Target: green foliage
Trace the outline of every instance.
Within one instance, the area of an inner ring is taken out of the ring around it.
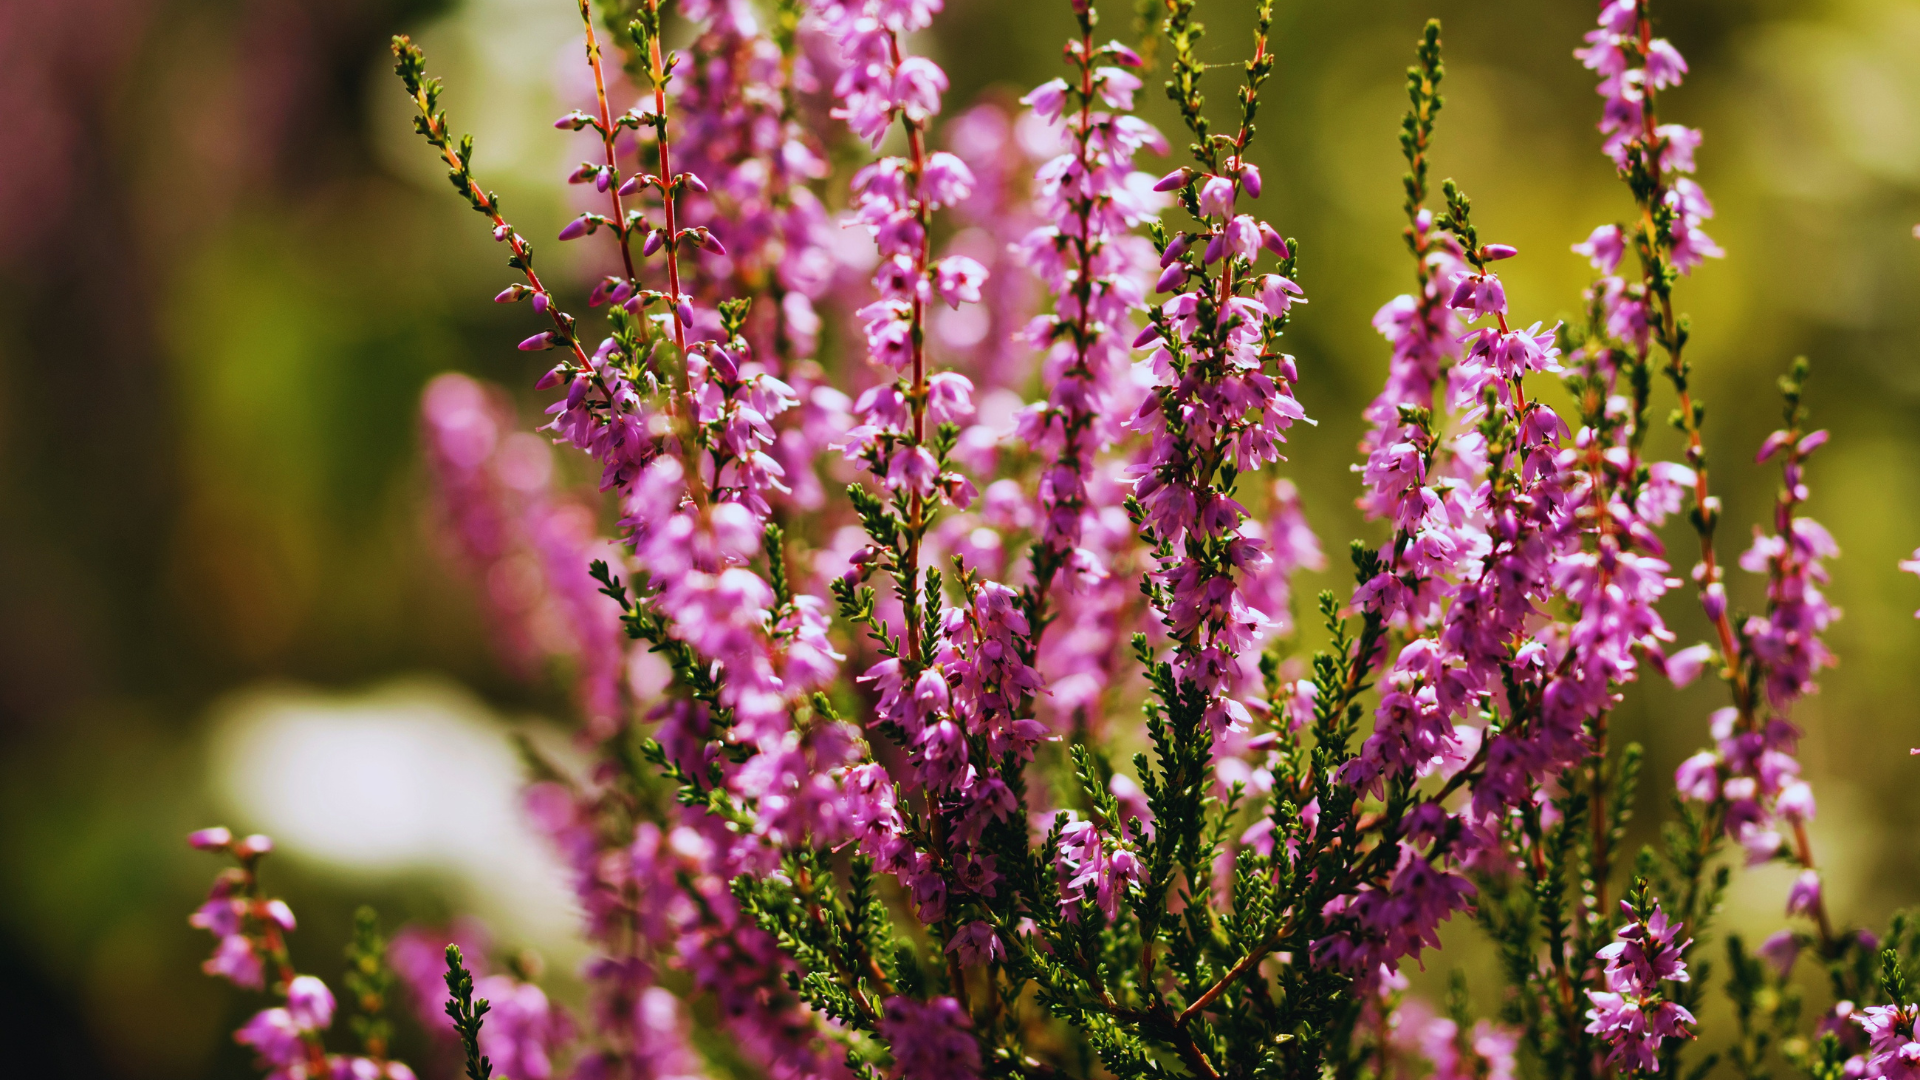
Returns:
[[[362,906],[355,911],[353,939],[345,950],[348,966],[342,983],[356,1012],[349,1020],[350,1027],[364,1054],[377,1059],[384,1058],[391,1039],[391,1023],[384,1014],[396,977],[386,961],[387,939],[380,930],[377,913],[370,906]]]
[[[478,1038],[491,1002],[483,998],[476,1001],[473,997],[474,985],[472,975],[464,966],[462,953],[457,945],[449,944],[445,951],[447,970],[444,977],[450,997],[444,1008],[454,1027],[461,1044],[465,1061],[465,1074],[468,1080],[491,1080],[492,1065],[488,1057],[480,1052]]]

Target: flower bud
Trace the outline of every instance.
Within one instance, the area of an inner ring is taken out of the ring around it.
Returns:
[[[1157,326],[1150,324],[1141,331],[1132,342],[1132,347],[1137,349],[1146,347],[1159,338],[1160,332]]]
[[[722,242],[709,231],[703,228],[699,231],[700,246],[712,254],[724,256],[727,252]]]
[[[525,285],[517,283],[509,286],[495,296],[494,302],[499,303],[515,302],[525,297],[531,290]]]
[[[1164,269],[1185,254],[1189,247],[1192,239],[1191,234],[1181,233],[1175,236],[1163,253],[1160,260],[1160,266]]]
[[[327,986],[318,977],[302,975],[291,979],[287,989],[287,1009],[295,1025],[303,1030],[318,1031],[330,1026],[335,1008],[334,998]]]
[[[1506,259],[1517,255],[1517,248],[1504,244],[1488,244],[1482,246],[1480,250],[1481,259],[1488,262]]]
[[[643,246],[643,257],[650,256],[659,250],[663,243],[664,229],[656,229],[649,232]]]
[[[1261,172],[1257,166],[1250,164],[1243,164],[1240,173],[1240,179],[1242,187],[1250,197],[1256,198],[1260,197],[1262,186]]]
[[[1787,913],[1791,915],[1811,914],[1821,901],[1821,881],[1817,870],[1808,868],[1801,871],[1790,889],[1787,904]]]
[[[691,304],[683,299],[677,305],[675,311],[681,325],[686,328],[691,328],[693,321],[693,310]]]
[[[1187,268],[1185,264],[1176,262],[1168,266],[1156,282],[1156,292],[1170,292],[1176,289],[1185,279]]]
[[[624,196],[630,196],[638,192],[643,184],[643,176],[635,175],[625,179],[617,190],[617,194]]]
[[[691,172],[685,172],[680,175],[680,179],[688,188],[701,193],[707,193],[709,189],[697,175]]]
[[[263,834],[252,834],[238,841],[233,847],[234,853],[239,857],[245,859],[255,857],[269,853],[273,848],[273,842],[269,837]]]
[[[538,351],[552,348],[556,344],[552,331],[546,331],[532,336],[519,343],[518,349],[522,351]]]
[[[566,241],[578,238],[596,232],[600,220],[594,214],[582,214],[563,228],[558,235],[557,240]]]
[[[1723,585],[1717,581],[1706,587],[1702,592],[1701,597],[1703,608],[1708,618],[1716,622],[1725,616],[1726,608],[1726,598]]]
[[[263,909],[265,917],[284,931],[291,932],[296,929],[296,920],[289,906],[283,900],[275,898],[266,902]]]
[[[1290,249],[1284,238],[1268,223],[1262,222],[1259,226],[1262,246],[1283,260],[1291,257]]]
[[[1193,172],[1190,168],[1182,167],[1167,174],[1156,183],[1153,190],[1157,192],[1163,192],[1172,191],[1186,186],[1193,176]]]
[[[215,827],[198,830],[190,834],[187,842],[196,849],[209,851],[224,850],[232,844],[233,836],[230,830],[224,827]]]
[[[1116,41],[1111,41],[1105,47],[1105,51],[1114,57],[1117,62],[1126,67],[1135,68],[1140,68],[1144,66],[1144,62],[1136,51]]]

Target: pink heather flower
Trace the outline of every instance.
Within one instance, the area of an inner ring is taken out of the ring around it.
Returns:
[[[911,116],[921,120],[940,111],[940,95],[948,88],[948,81],[943,71],[930,60],[924,57],[913,56],[905,58],[895,70],[893,93],[895,101]]]
[[[1787,914],[1792,915],[1811,915],[1821,902],[1821,881],[1818,871],[1808,867],[1799,873],[1789,891],[1787,902]]]
[[[1625,251],[1624,235],[1618,225],[1604,225],[1595,229],[1586,241],[1571,246],[1574,252],[1586,256],[1595,268],[1603,274],[1613,274],[1617,268]]]
[[[1119,904],[1130,886],[1143,879],[1145,870],[1132,851],[1105,839],[1093,822],[1072,817],[1062,831],[1058,871],[1065,880],[1061,890],[1061,906],[1068,909],[1068,918],[1076,917],[1071,906],[1090,900],[1111,921],[1117,916]]]
[[[287,1008],[269,1008],[258,1013],[235,1033],[235,1041],[254,1049],[261,1065],[273,1069],[283,1069],[303,1061],[305,1053],[304,1030]]]
[[[1756,951],[1757,955],[1768,963],[1780,978],[1786,978],[1795,964],[1802,942],[1792,930],[1780,930],[1769,936]]]
[[[307,1031],[319,1031],[330,1027],[335,1007],[333,995],[323,981],[313,976],[297,976],[289,983],[287,991],[287,1010],[295,1026]]]
[[[1451,307],[1470,312],[1470,318],[1478,318],[1489,314],[1502,313],[1506,310],[1506,300],[1503,287],[1497,275],[1466,273],[1459,278],[1449,303]]]
[[[1920,549],[1916,549],[1910,558],[1899,563],[1898,568],[1905,572],[1920,575]],[[1920,619],[1920,611],[1916,611],[1915,617]]]
[[[282,900],[276,898],[267,901],[263,906],[263,912],[266,918],[284,931],[292,932],[296,927],[295,918],[289,906]]]
[[[977,303],[981,298],[981,286],[986,280],[988,275],[986,269],[974,259],[962,256],[956,256],[941,260],[934,265],[935,281],[935,290],[940,299],[955,308],[962,302]]]
[[[271,838],[263,834],[252,834],[241,839],[233,845],[233,853],[243,860],[256,858],[272,852],[274,844]]]
[[[1439,948],[1438,926],[1456,911],[1465,910],[1476,889],[1468,880],[1445,869],[1446,860],[1422,854],[1414,844],[1401,841],[1397,870],[1381,885],[1367,885],[1354,894],[1340,896],[1329,902],[1324,912],[1335,932],[1313,943],[1313,959],[1352,973],[1368,973],[1385,967],[1395,971],[1401,958],[1418,958],[1425,948]],[[1437,806],[1427,804],[1443,820],[1446,816]]]
[[[1660,982],[1686,982],[1690,977],[1680,957],[1683,946],[1673,943],[1682,926],[1670,922],[1656,902],[1649,917],[1642,919],[1628,902],[1621,901],[1621,907],[1632,921],[1617,931],[1617,940],[1599,950],[1596,957],[1604,963],[1603,977],[1606,990],[1586,992],[1594,1007],[1585,1013],[1590,1022],[1585,1030],[1600,1037],[1608,1045],[1607,1063],[1645,1072],[1659,1071],[1658,1048],[1666,1038],[1692,1038],[1692,1013],[1661,995]]]
[[[1915,1018],[1920,1015],[1920,1007],[1908,1003],[1869,1007],[1853,1013],[1851,1018],[1867,1033],[1869,1045],[1865,1076],[1879,1080],[1920,1080],[1920,1039],[1915,1032]]]
[[[221,939],[212,957],[203,963],[202,968],[209,975],[226,978],[241,988],[258,990],[264,986],[264,963],[251,940],[243,934],[233,933]]]
[[[900,1080],[977,1080],[981,1066],[980,1045],[971,1031],[971,1023],[964,1008],[953,997],[937,997],[925,1003],[897,996],[886,999],[878,1026],[879,1037],[893,1052],[894,1064],[890,1074]]]
[[[957,953],[962,964],[973,966],[1004,959],[1006,955],[1005,947],[990,924],[976,920],[963,926],[947,944],[946,951]]]
[[[1664,669],[1668,678],[1676,688],[1685,687],[1697,678],[1706,663],[1713,655],[1712,647],[1705,644],[1696,644],[1665,657]]]
[[[1041,119],[1050,121],[1058,118],[1061,114],[1068,88],[1064,79],[1056,78],[1040,85],[1020,99],[1022,104],[1029,106]]]
[[[1230,217],[1233,213],[1236,191],[1235,182],[1226,176],[1210,176],[1201,189],[1199,200],[1202,214],[1212,216]]]
[[[196,831],[188,836],[188,843],[196,849],[209,851],[224,850],[233,843],[233,835],[229,829],[222,827],[214,827]]]
[[[1463,1033],[1453,1020],[1437,1015],[1423,1002],[1412,998],[1398,1008],[1389,1022],[1390,1040],[1397,1053],[1424,1063],[1431,1068],[1430,1080],[1515,1080],[1519,1033],[1510,1028],[1484,1020],[1477,1021],[1470,1031]]]
[[[558,1045],[566,1030],[540,988],[507,975],[491,975],[476,981],[474,991],[475,998],[486,998],[492,1005],[480,1034],[481,1051],[492,1059],[498,1072],[515,1080],[548,1080],[552,1072],[549,1052]]]

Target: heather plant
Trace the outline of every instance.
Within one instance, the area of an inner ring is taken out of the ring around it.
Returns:
[[[1802,509],[1811,454],[1804,359],[1782,377],[1783,423],[1754,456],[1781,468],[1781,494],[1737,565],[1765,583],[1760,611],[1729,606],[1703,408],[1692,388],[1683,284],[1719,248],[1703,229],[1714,208],[1692,176],[1701,133],[1659,116],[1660,95],[1688,72],[1644,0],[1609,0],[1576,56],[1600,79],[1602,149],[1625,186],[1621,217],[1574,246],[1596,270],[1576,322],[1551,324],[1511,311],[1498,266],[1520,252],[1480,233],[1467,192],[1429,176],[1445,77],[1437,22],[1418,37],[1401,134],[1411,287],[1374,316],[1390,359],[1355,466],[1374,538],[1351,544],[1352,591],[1297,604],[1290,578],[1325,561],[1283,471],[1289,430],[1311,420],[1285,331],[1306,302],[1300,245],[1256,211],[1264,182],[1247,154],[1277,86],[1270,3],[1220,9],[1248,49],[1223,123],[1194,0],[1163,0],[1136,46],[1101,38],[1093,5],[1074,0],[1062,74],[1007,108],[978,104],[940,135],[947,75],[913,47],[940,0],[578,1],[593,96],[555,124],[591,141],[561,242],[596,245],[581,317],[478,177],[418,46],[395,38],[396,71],[457,192],[486,220],[516,276],[495,300],[530,304],[545,438],[517,431],[509,396],[454,374],[427,388],[422,430],[450,551],[480,579],[519,583],[488,594],[503,654],[530,671],[557,657],[576,683],[583,773],[527,748],[526,810],[565,860],[594,957],[577,1021],[549,1002],[523,960],[491,975],[479,934],[410,928],[387,945],[367,915],[349,959],[358,1054],[328,1052],[333,996],[287,960],[292,914],[257,879],[268,842],[208,829],[193,842],[236,858],[193,921],[221,939],[207,970],[276,999],[237,1034],[279,1078],[411,1076],[388,1056],[387,998],[402,987],[475,1080],[761,1074],[778,1077],[1436,1077],[1769,1076],[1782,1066],[1821,1079],[1920,1075],[1909,982],[1920,940],[1903,916],[1883,936],[1834,923],[1806,829],[1816,802],[1795,758],[1794,706],[1831,662],[1820,635],[1840,614],[1820,593],[1834,542]],[[1626,851],[1642,752],[1609,736],[1610,714],[1645,674],[1680,687],[1709,671],[1727,686],[1704,748],[1676,771],[1661,844]],[[1759,945],[1721,938],[1734,1030],[1690,1050],[1715,964],[1704,950],[1739,863],[1797,867],[1782,930]],[[1496,1015],[1474,1017],[1460,977],[1441,1011],[1410,994],[1406,967],[1431,963],[1447,935],[1483,934],[1500,960]],[[1133,113],[1150,64],[1154,56],[1187,147]],[[1661,612],[1692,591],[1713,638],[1682,646]],[[1659,460],[1652,416],[1670,387],[1682,461]],[[598,494],[566,488],[548,445],[589,458]],[[1692,524],[1690,591],[1662,532],[1675,515]],[[1796,965],[1824,972],[1823,1008],[1805,1016]],[[695,1047],[695,1016],[729,1041],[720,1063]],[[837,226],[872,239],[863,263],[833,238]],[[1303,605],[1326,639],[1304,659]]]

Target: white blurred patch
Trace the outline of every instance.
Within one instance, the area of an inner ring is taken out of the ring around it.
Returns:
[[[287,686],[247,690],[218,709],[211,746],[214,775],[235,814],[235,831],[262,831],[273,837],[280,851],[368,875],[420,869],[442,871],[462,881],[467,895],[454,900],[490,923],[497,935],[551,949],[568,940],[577,923],[564,869],[521,812],[518,795],[524,777],[504,724],[473,697],[454,687],[424,680],[389,684],[361,694],[331,694]]]

